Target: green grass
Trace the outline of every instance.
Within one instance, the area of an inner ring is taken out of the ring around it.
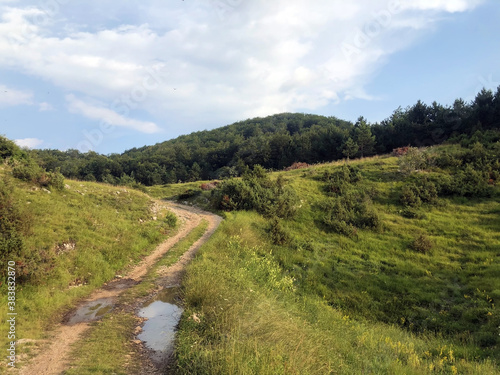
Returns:
[[[134,329],[140,323],[133,313],[119,311],[104,316],[102,320],[96,322],[83,339],[73,349],[71,354],[72,362],[70,370],[66,371],[66,375],[107,374],[141,374],[141,359],[136,346],[132,343]],[[119,298],[119,305],[128,305],[138,298],[145,297],[155,290],[159,267],[167,267],[177,262],[181,255],[197,240],[202,236],[208,225],[205,220],[182,240],[172,247],[155,265],[147,274],[141,283],[124,292]]]
[[[16,301],[17,323],[16,327],[17,339],[43,339],[52,324],[60,321],[63,315],[81,299],[118,274],[122,273],[138,262],[173,232],[171,214],[163,209],[154,214],[150,209],[155,202],[146,194],[129,189],[88,182],[66,181],[69,187],[63,191],[48,192],[35,188],[29,184],[13,180],[15,188],[12,193],[17,204],[31,214],[32,225],[31,233],[25,237],[25,249],[22,255],[23,263],[16,266],[18,273]],[[5,286],[3,284],[0,314],[6,316],[7,300]],[[7,170],[1,170],[0,178],[9,178]],[[6,345],[7,335],[1,334],[2,347]],[[24,353],[24,348],[20,346],[17,353]],[[2,332],[7,326],[2,323]],[[69,244],[66,249],[63,244]]]
[[[420,219],[403,218],[399,197],[405,178],[398,170],[397,157],[377,157],[350,162],[360,168],[363,177],[361,185],[372,194],[373,204],[382,221],[381,230],[359,230],[353,238],[330,232],[322,223],[322,204],[328,197],[320,177],[324,171],[339,168],[342,163],[315,166],[300,170],[274,173],[283,175],[300,195],[300,207],[296,218],[281,222],[291,241],[283,246],[272,245],[269,232],[269,221],[256,213],[242,212],[228,215],[220,230],[191,267],[186,288],[187,317],[194,313],[203,317],[200,325],[185,318],[182,323],[178,348],[179,373],[346,373],[411,373],[475,374],[498,373],[498,328],[500,324],[500,311],[495,305],[500,301],[500,231],[500,207],[498,186],[492,198],[475,199],[459,198],[440,198],[435,206],[423,205]],[[414,250],[411,244],[422,235],[430,240],[432,248],[425,253]],[[293,289],[283,287],[293,279]],[[448,173],[435,168],[430,173]]]
[[[313,293],[305,293],[289,272],[284,272],[274,253],[276,247],[269,244],[258,230],[266,221],[256,213],[241,213],[228,214],[217,233],[213,236],[197,258],[189,267],[185,287],[185,310],[178,335],[177,352],[178,372],[184,374],[323,374],[327,373],[356,374],[364,373],[413,374],[437,373],[442,374],[494,374],[499,373],[491,362],[477,359],[475,348],[429,334],[416,336],[397,326],[358,319],[338,308],[332,308],[326,300]],[[188,318],[194,313],[201,319],[200,324]]]

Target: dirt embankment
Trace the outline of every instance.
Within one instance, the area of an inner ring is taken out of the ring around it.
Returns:
[[[113,300],[130,287],[141,281],[151,267],[172,247],[200,224],[203,219],[207,220],[209,224],[203,236],[186,251],[177,263],[160,271],[163,282],[167,281],[169,285],[176,285],[180,283],[184,267],[194,256],[197,250],[207,241],[217,228],[222,219],[216,215],[193,207],[167,202],[167,208],[176,214],[181,223],[180,229],[176,235],[168,239],[161,244],[149,255],[145,258],[126,275],[109,283],[103,288],[95,291],[85,300],[81,302],[79,308],[101,299],[107,298]],[[84,321],[70,325],[71,319],[74,314],[69,314],[54,330],[50,338],[44,344],[44,349],[15,373],[22,375],[44,375],[61,374],[70,365],[68,356],[72,347],[90,327],[89,323]]]

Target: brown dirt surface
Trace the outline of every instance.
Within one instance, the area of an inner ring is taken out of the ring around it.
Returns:
[[[199,247],[208,240],[217,228],[222,219],[217,215],[192,207],[171,202],[161,202],[175,214],[181,222],[180,228],[177,234],[163,242],[149,255],[133,268],[122,278],[115,279],[102,288],[95,291],[78,306],[80,307],[90,302],[103,298],[116,298],[125,290],[141,281],[148,271],[168,250],[185,237],[205,219],[209,223],[206,231],[203,236],[192,245],[183,255],[177,263],[161,271],[162,285],[166,282],[171,285],[176,285],[180,284],[183,269],[194,256]],[[55,327],[48,340],[44,340],[44,349],[34,357],[27,364],[15,372],[21,375],[45,375],[62,374],[69,366],[69,354],[72,347],[90,327],[89,323],[85,322],[68,325],[67,323],[72,314],[67,314],[63,321]],[[151,368],[151,373],[156,372]]]

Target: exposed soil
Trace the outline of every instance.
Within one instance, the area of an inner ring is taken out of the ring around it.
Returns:
[[[179,285],[185,266],[194,256],[199,247],[209,239],[222,220],[220,216],[192,207],[169,202],[165,205],[176,214],[181,223],[180,229],[176,235],[168,239],[158,246],[151,254],[146,257],[124,277],[115,279],[100,289],[94,292],[73,311],[66,315],[62,322],[56,327],[44,346],[44,350],[31,359],[29,363],[17,372],[22,375],[43,375],[62,374],[69,366],[69,353],[72,347],[90,327],[89,322],[100,318],[99,313],[92,312],[105,311],[100,309],[112,309],[115,299],[127,289],[140,282],[149,270],[165,253],[190,232],[199,225],[202,219],[206,219],[209,223],[206,231],[202,237],[192,245],[174,265],[159,270],[160,278],[156,283],[161,287]],[[141,352],[145,365],[141,374],[155,374],[169,366],[166,361],[160,365],[152,363],[149,358],[147,349],[141,346]],[[134,304],[129,308],[137,309],[140,304]]]

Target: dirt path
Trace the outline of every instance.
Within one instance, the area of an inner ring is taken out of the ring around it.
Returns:
[[[104,298],[115,298],[127,289],[141,281],[151,267],[172,247],[200,224],[204,218],[209,222],[208,227],[203,236],[190,247],[177,263],[161,271],[161,277],[168,279],[169,283],[179,284],[183,268],[194,256],[199,247],[208,240],[218,226],[222,219],[218,216],[189,206],[168,202],[167,207],[176,214],[181,223],[181,227],[178,233],[161,244],[149,255],[136,266],[123,278],[114,280],[101,289],[94,291],[87,299],[81,303],[80,307],[93,301]],[[86,322],[68,325],[69,315],[55,330],[52,336],[48,341],[48,346],[25,366],[17,372],[21,375],[44,375],[61,374],[69,365],[68,355],[72,347],[91,326]]]

